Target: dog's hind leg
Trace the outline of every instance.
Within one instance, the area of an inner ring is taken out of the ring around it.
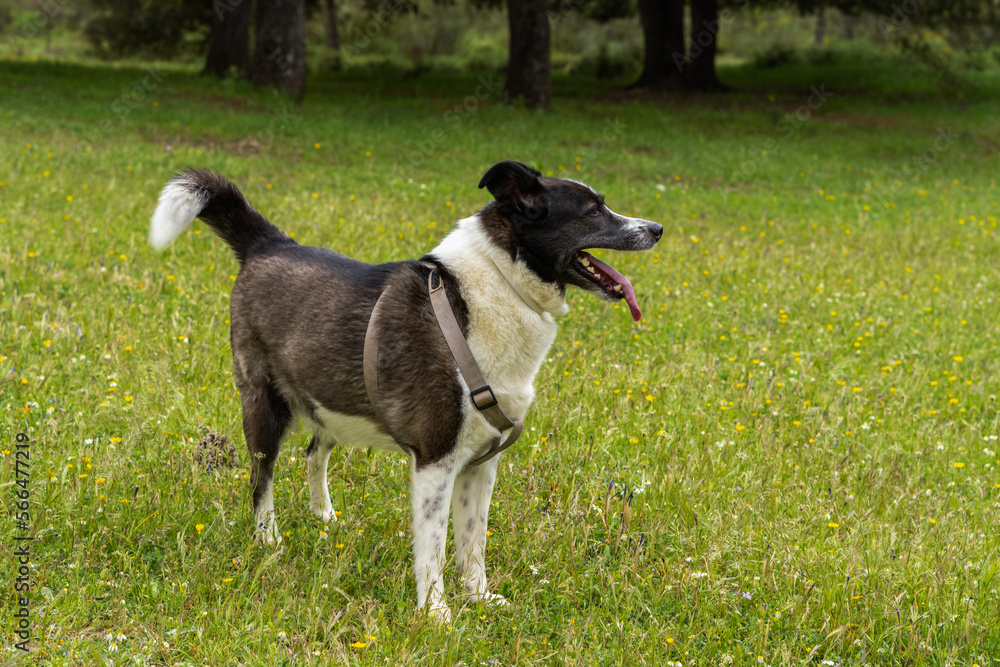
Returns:
[[[253,490],[253,504],[255,515],[257,537],[269,545],[282,541],[275,522],[273,495],[273,469],[279,453],[281,441],[292,417],[292,411],[287,402],[270,384],[256,385],[238,382],[242,405],[244,431],[251,460],[251,486]]]
[[[417,469],[415,463],[411,464],[411,501],[413,510],[412,529],[414,540],[414,562],[417,590],[417,610],[426,607],[436,620],[447,623],[451,621],[451,612],[444,600],[443,585],[443,572],[445,560],[449,503],[456,476],[456,469],[453,462],[447,459]]]
[[[464,591],[472,600],[506,604],[506,598],[488,591],[485,563],[488,517],[499,457],[495,457],[481,464],[465,469],[457,477],[452,495],[454,540],[456,545],[458,569],[463,581]]]
[[[315,433],[307,449],[307,472],[310,496],[309,510],[324,522],[335,521],[336,516],[333,510],[329,494],[327,474],[329,457],[336,442],[329,438],[324,438]]]

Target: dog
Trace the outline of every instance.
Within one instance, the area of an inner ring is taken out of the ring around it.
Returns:
[[[625,300],[635,321],[642,317],[633,288],[623,275],[585,250],[598,248],[633,252],[652,248],[663,234],[659,223],[615,214],[597,191],[575,180],[547,177],[520,162],[502,161],[489,168],[478,184],[494,197],[480,212],[459,222],[434,250],[418,260],[369,265],[327,249],[300,245],[269,222],[228,179],[203,169],[179,173],[164,187],[151,221],[150,243],[162,250],[199,217],[232,248],[241,267],[231,295],[231,340],[236,384],[240,393],[243,427],[251,461],[251,483],[258,538],[271,545],[281,540],[275,520],[272,474],[282,440],[295,416],[301,416],[313,435],[306,452],[311,512],[325,522],[336,520],[328,492],[327,463],[334,445],[341,443],[408,453],[410,462],[413,548],[418,610],[426,609],[440,621],[451,621],[442,583],[450,499],[458,569],[469,600],[506,605],[506,599],[489,591],[485,566],[487,523],[499,456],[471,466],[501,433],[477,409],[428,301],[429,273],[436,271],[467,343],[503,410],[514,419],[522,419],[534,396],[532,382],[556,335],[556,317],[568,313],[564,291],[571,285],[610,301]],[[369,320],[380,297],[378,380],[380,409],[376,412],[365,386],[364,351]]]

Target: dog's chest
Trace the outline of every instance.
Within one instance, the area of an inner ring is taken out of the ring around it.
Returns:
[[[503,408],[511,418],[523,418],[534,397],[533,380],[555,338],[557,326],[551,319],[541,317],[532,312],[515,316],[498,317],[495,312],[483,312],[476,308],[471,308],[468,341],[473,353],[495,393],[499,398]]]

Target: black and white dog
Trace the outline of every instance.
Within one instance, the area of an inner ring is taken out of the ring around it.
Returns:
[[[231,297],[231,344],[252,470],[253,503],[260,538],[269,543],[281,540],[274,517],[272,474],[282,440],[294,416],[302,416],[314,435],[307,450],[310,510],[324,521],[335,521],[327,484],[327,462],[336,443],[410,452],[412,520],[418,609],[426,606],[439,619],[450,620],[442,582],[450,501],[458,566],[469,599],[505,603],[504,597],[489,593],[484,559],[488,516],[499,457],[469,467],[499,434],[474,406],[428,301],[428,272],[437,268],[468,344],[504,411],[513,419],[522,419],[534,396],[532,382],[556,334],[555,316],[566,314],[565,289],[570,284],[609,300],[625,300],[635,320],[641,317],[632,286],[620,273],[583,250],[597,248],[632,251],[651,249],[663,233],[660,224],[612,213],[599,193],[576,181],[546,177],[523,164],[504,160],[488,170],[480,182],[496,198],[474,216],[461,220],[439,246],[419,260],[369,265],[326,249],[299,245],[264,218],[229,180],[204,170],[179,173],[164,187],[151,223],[150,243],[164,248],[198,217],[232,247],[241,266]],[[379,372],[381,420],[368,399],[363,370],[363,344],[373,308],[382,293]]]

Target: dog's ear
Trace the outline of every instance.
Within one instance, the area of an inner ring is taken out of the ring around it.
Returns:
[[[496,164],[485,173],[478,186],[481,189],[485,187],[503,207],[508,208],[533,221],[544,215],[544,203],[541,196],[543,189],[538,179],[542,173],[519,162],[507,160]]]

